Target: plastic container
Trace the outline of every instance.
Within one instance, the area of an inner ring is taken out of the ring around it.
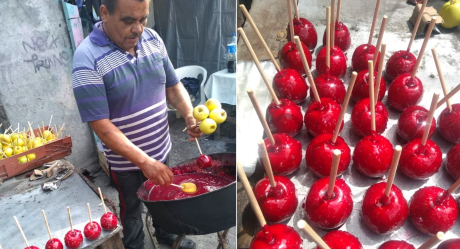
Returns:
[[[236,71],[236,43],[237,45],[236,33],[233,33],[227,44],[227,54],[228,52],[227,61],[227,69],[229,73],[235,73]]]

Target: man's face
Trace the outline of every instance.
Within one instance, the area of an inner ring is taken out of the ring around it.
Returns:
[[[131,52],[135,47],[146,25],[149,12],[149,0],[144,0],[142,3],[138,0],[118,0],[114,11],[110,14],[104,5],[101,6],[101,19],[104,25],[104,29],[114,43],[124,50]]]

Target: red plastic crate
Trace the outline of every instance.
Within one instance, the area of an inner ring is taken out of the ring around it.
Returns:
[[[55,140],[49,143],[47,143],[39,147],[31,149],[22,153],[0,160],[0,179],[7,179],[20,174],[36,168],[40,167],[44,164],[51,161],[60,159],[71,154],[72,150],[72,141],[70,136],[66,136],[66,137]],[[29,162],[25,163],[19,163],[18,158],[32,153],[35,153],[36,157],[35,159]],[[34,133],[37,137],[40,134],[39,129],[33,129]],[[53,134],[54,133],[51,128],[50,130]],[[48,127],[43,128],[46,130]]]

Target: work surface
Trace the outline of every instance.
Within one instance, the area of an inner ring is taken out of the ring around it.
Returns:
[[[84,227],[89,221],[86,203],[90,203],[93,221],[94,220],[100,223],[100,218],[104,212],[100,199],[78,174],[75,171],[69,178],[65,179],[57,190],[44,192],[39,185],[32,187],[28,190],[23,190],[18,193],[18,188],[13,188],[8,191],[14,195],[6,195],[6,193],[1,193],[0,198],[0,243],[4,249],[9,249],[24,248],[25,244],[12,216],[16,216],[21,225],[29,244],[43,248],[49,238],[41,211],[44,210],[47,216],[52,236],[59,239],[64,243],[64,237],[70,228],[66,207],[69,206],[71,210],[72,220],[74,229],[78,229],[83,233]],[[84,239],[81,248],[93,248],[121,230],[121,225],[115,231],[102,231],[100,238],[96,241],[91,241]],[[7,186],[0,186],[0,188]]]

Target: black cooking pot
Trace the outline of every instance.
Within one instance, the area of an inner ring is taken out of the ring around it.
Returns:
[[[221,153],[209,155],[214,163],[211,167],[204,170],[200,169],[196,164],[196,159],[189,160],[171,168],[172,172],[176,175],[192,173],[206,173],[215,175],[229,179],[234,182],[220,189],[197,196],[179,200],[157,201],[147,201],[148,191],[143,184],[138,191],[138,198],[142,200],[147,207],[151,215],[154,226],[158,226],[169,233],[191,235],[200,235],[218,232],[232,227],[236,225],[236,160],[235,153]]]

